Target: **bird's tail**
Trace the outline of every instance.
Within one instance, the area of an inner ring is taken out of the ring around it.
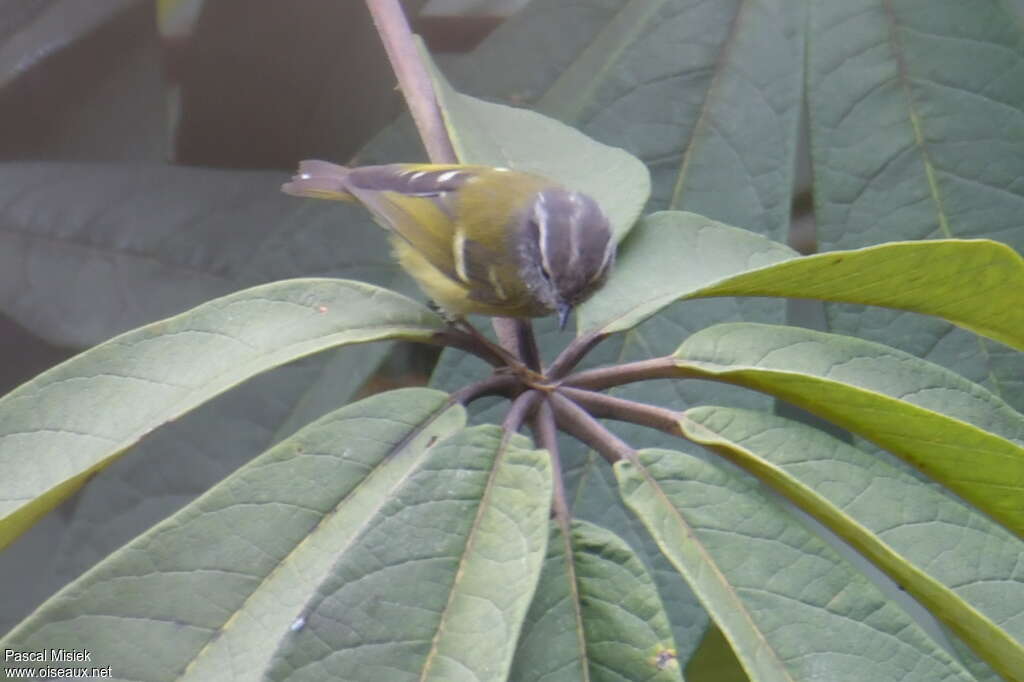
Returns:
[[[355,197],[347,190],[346,179],[351,169],[343,166],[320,160],[305,160],[300,163],[298,171],[293,177],[291,181],[282,185],[282,192],[295,196],[348,201],[356,201]]]

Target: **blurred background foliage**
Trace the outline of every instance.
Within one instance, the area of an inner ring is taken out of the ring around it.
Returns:
[[[252,284],[295,276],[346,276],[411,292],[415,290],[391,262],[383,235],[358,208],[284,197],[277,188],[304,157],[363,164],[424,159],[364,4],[351,0],[159,0],[0,0],[0,241],[0,389],[4,392],[77,351],[129,329]],[[828,126],[823,84],[811,55],[805,76],[804,34],[821,38],[798,0],[586,0],[407,0],[408,14],[455,86],[469,94],[542,111],[642,157],[650,166],[656,186],[650,208],[681,207],[785,241],[805,252],[932,236],[934,216],[882,233],[867,230],[878,218],[837,216],[824,168],[813,130]],[[347,400],[394,386],[426,383],[437,359],[436,351],[399,344],[376,344],[316,356],[260,377],[160,431],[107,470],[0,556],[0,632],[4,632],[62,585],[144,529],[177,509],[266,447]],[[643,358],[713,320],[746,319],[793,323],[881,340],[980,380],[1022,410],[1024,382],[1012,358],[932,319],[801,301],[772,303],[696,303],[687,317],[659,316],[628,338],[604,345],[595,360]],[[674,624],[685,661],[707,624],[682,587],[663,598],[686,617]],[[1001,16],[1019,54],[1024,0],[984,2],[993,42]],[[446,355],[434,383],[450,387],[479,369],[471,361]],[[991,233],[953,231],[953,236],[990,236],[1024,249],[1023,230],[999,229],[996,208]],[[711,652],[694,659],[725,671],[731,664],[713,631]],[[578,494],[576,513],[599,518],[603,497]],[[681,407],[708,399],[704,386],[697,394],[664,395],[659,403]],[[589,475],[584,454],[568,473],[576,485]],[[560,338],[547,320],[539,325],[542,339]],[[607,523],[626,538],[630,520]],[[1022,105],[1019,85],[1009,106]]]

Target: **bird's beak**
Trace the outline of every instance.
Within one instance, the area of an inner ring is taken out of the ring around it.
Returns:
[[[561,301],[557,306],[557,311],[560,330],[564,330],[573,309],[572,305]]]

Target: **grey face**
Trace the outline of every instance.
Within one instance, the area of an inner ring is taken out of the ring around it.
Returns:
[[[614,261],[615,247],[608,221],[596,202],[588,195],[559,188],[540,191],[522,218],[523,276],[535,296],[552,309],[558,311],[563,323],[572,307],[586,299],[602,283]]]

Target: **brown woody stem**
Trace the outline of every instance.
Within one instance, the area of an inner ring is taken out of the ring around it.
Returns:
[[[441,164],[449,164],[458,162],[437,101],[432,80],[424,63],[413,35],[410,29],[399,0],[366,0],[370,12],[421,138],[431,162]]]
[[[420,136],[431,162],[437,164],[453,164],[459,162],[446,127],[431,78],[406,19],[399,0],[366,0],[368,7]],[[529,356],[524,354],[520,344],[515,321],[494,317],[493,324],[500,344],[513,355],[524,360],[531,369],[540,369],[531,365]],[[530,322],[523,322],[528,328]]]

